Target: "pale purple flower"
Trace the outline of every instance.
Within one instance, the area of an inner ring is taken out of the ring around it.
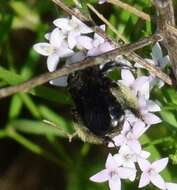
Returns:
[[[119,163],[117,163],[113,156],[110,153],[107,158],[105,166],[106,168],[95,175],[89,178],[91,179],[89,180],[100,183],[108,181],[110,189],[113,190],[121,190],[121,179],[127,179],[131,178],[132,175],[134,175],[135,169],[131,168],[121,167]]]
[[[168,54],[167,56],[163,56],[163,53],[160,45],[158,42],[153,46],[151,55],[154,62],[154,65],[162,69],[168,64],[170,63],[170,60]]]
[[[141,146],[139,141],[138,140],[139,137],[148,129],[145,125],[145,123],[140,120],[137,120],[131,127],[130,123],[127,121],[125,121],[123,127],[123,131],[122,129],[121,134],[113,138],[113,142],[114,141],[116,146],[118,146],[118,147],[126,144],[127,145],[136,153],[140,153],[141,149]],[[108,147],[114,147],[113,143],[109,143]]]
[[[83,34],[87,34],[93,32],[93,30],[78,19],[74,16],[73,15],[71,19],[67,18],[60,18],[53,21],[54,25],[61,29],[63,32],[63,33],[67,34],[68,38],[67,37],[69,48],[73,49],[77,44],[77,38]]]
[[[130,147],[126,145],[122,145],[120,148],[119,153],[114,155],[114,157],[117,163],[121,164],[120,165],[124,167],[132,168],[136,169],[135,164],[136,163],[138,159],[142,158],[147,159],[150,155],[150,153],[145,151],[140,151],[138,154],[133,151]],[[128,178],[132,181],[134,181],[136,177],[136,171],[133,173],[135,174],[130,177],[132,178]]]
[[[101,54],[105,53],[114,49],[112,45],[108,42],[105,42],[101,44],[97,47],[94,47],[88,51],[87,55],[90,56],[97,56]]]
[[[49,39],[49,43],[43,42],[45,43],[38,43],[33,46],[34,50],[40,54],[45,55],[43,56],[48,56],[47,61],[47,66],[49,71],[52,72],[56,69],[60,59],[61,58],[67,57],[73,54],[73,52],[72,50],[68,48],[67,44],[64,39],[65,37],[65,35],[57,28],[55,29],[54,29],[48,37]]]
[[[166,182],[166,189],[169,190],[177,190],[177,184],[175,183],[171,183],[167,182],[169,183]]]
[[[85,52],[80,51],[76,53],[71,56],[67,59],[65,64],[67,65],[79,62],[85,59],[86,55]],[[64,77],[60,77],[56,79],[50,81],[50,85],[51,84],[56,86],[65,87],[68,85],[68,76],[62,76]]]
[[[166,189],[166,185],[164,179],[158,174],[167,166],[168,162],[168,158],[164,158],[159,160],[158,160],[152,163],[152,164],[147,160],[143,159],[139,159],[138,162],[139,165],[142,172],[139,184],[139,188],[141,188],[147,185],[151,182],[154,185],[160,189],[164,190]]]
[[[115,62],[121,66],[122,66],[122,68],[126,67],[125,68],[127,67],[127,69],[131,67],[132,67],[132,66],[131,62],[130,62],[121,55],[120,55],[115,58]]]
[[[68,84],[67,79],[68,81],[68,76],[64,76],[60,77],[56,79],[49,81],[50,84],[56,86],[62,87],[66,87]]]
[[[170,60],[168,55],[164,56],[163,57],[163,53],[159,43],[158,42],[153,46],[151,54],[152,59],[145,59],[146,61],[152,65],[153,65],[160,68],[160,69],[164,69],[165,66],[170,63]],[[149,77],[150,87],[153,88],[156,84],[160,89],[164,84],[164,82],[163,81],[159,79],[155,76],[151,74]],[[145,68],[142,66],[137,63],[136,62],[135,66],[141,68]]]
[[[107,41],[105,41],[105,39],[96,33],[95,32],[94,37],[92,41],[92,46],[89,50],[87,54],[89,56],[96,56],[112,50],[115,48]],[[104,31],[105,31],[105,25],[101,25],[100,28],[101,29]]]
[[[139,110],[141,114],[143,120],[146,124],[151,125],[156,124],[161,122],[161,119],[159,117],[152,113],[153,112],[159,112],[161,110],[159,106],[154,102],[151,100],[147,100],[142,96],[143,97],[139,97],[138,101],[139,105]]]
[[[138,77],[136,80],[135,78],[131,71],[126,69],[122,69],[121,72],[121,78],[123,79],[118,81],[120,82],[124,85],[130,88],[135,96],[144,96],[147,100],[149,97],[149,78],[145,76]]]

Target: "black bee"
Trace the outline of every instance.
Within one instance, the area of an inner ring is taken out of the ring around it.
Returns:
[[[106,76],[106,72],[115,65],[114,64],[108,63],[103,66],[96,66],[87,68],[84,70],[78,71],[73,73],[68,76],[68,85],[69,91],[74,101],[76,108],[78,114],[76,119],[80,121],[78,125],[75,124],[75,129],[79,137],[84,141],[97,144],[102,143],[107,143],[111,141],[111,138],[120,133],[122,127],[124,111],[126,108],[130,109],[134,112],[136,112],[137,108],[136,98],[130,95],[130,90],[115,82]]]

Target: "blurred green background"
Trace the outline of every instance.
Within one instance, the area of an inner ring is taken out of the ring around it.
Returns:
[[[56,124],[65,131],[71,133],[73,132],[71,111],[73,103],[66,89],[58,88],[45,84],[27,93],[19,93],[7,98],[0,100],[0,190],[55,190],[59,189],[74,190],[85,190],[108,189],[108,184],[96,184],[89,181],[89,177],[104,168],[105,160],[109,151],[106,147],[86,144],[75,138],[70,144],[60,130],[44,123],[43,120],[48,120]],[[40,41],[44,41],[44,34],[50,31],[54,28],[52,21],[61,16],[66,16],[66,14],[49,0],[0,0],[0,88],[21,83],[47,71],[45,58],[40,56],[32,50],[32,45]],[[163,177],[168,181],[177,182],[177,94],[175,89],[166,86],[161,89],[154,89],[152,93],[152,98],[160,102],[162,111],[160,113],[163,123],[155,126],[150,129],[148,133],[141,138],[142,143],[147,151],[151,151],[151,161],[163,157],[170,156],[170,162],[167,169],[163,173]],[[124,36],[130,42],[134,42],[141,38],[152,34],[156,30],[154,19],[151,23],[143,20],[121,9],[110,4],[97,5],[95,0],[86,1],[82,0],[83,5],[87,2],[91,3],[114,25],[118,32]],[[155,11],[150,0],[127,0],[124,1],[149,14],[155,19]],[[138,179],[134,184],[124,181],[122,189],[137,189]],[[146,48],[138,52],[145,57],[150,57],[150,48]],[[103,23],[93,14],[90,14],[97,24]],[[116,35],[109,29],[107,30],[108,35],[116,39]],[[64,0],[70,6],[74,6],[76,1],[68,0]],[[174,9],[177,10],[177,1],[174,1]],[[143,189],[156,189],[153,187],[149,186]]]

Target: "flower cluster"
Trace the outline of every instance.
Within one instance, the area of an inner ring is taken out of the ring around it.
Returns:
[[[137,118],[130,110],[126,110],[124,118],[123,128],[120,134],[113,138],[114,143],[109,143],[108,147],[119,147],[119,152],[113,155],[109,154],[106,162],[105,169],[90,178],[93,182],[103,182],[108,181],[111,190],[121,190],[121,179],[127,179],[131,181],[134,181],[137,175],[137,168],[141,169],[141,175],[139,184],[139,188],[143,187],[151,183],[160,189],[165,190],[173,190],[177,189],[177,184],[172,183],[168,183],[158,174],[167,166],[168,158],[164,158],[151,163],[148,160],[150,153],[142,149],[139,139],[153,124],[161,123],[161,119],[153,113],[160,111],[160,106],[150,99],[150,91],[155,85],[161,87],[165,84],[153,75],[139,76],[136,79],[134,75],[129,69],[121,69],[121,79],[117,82],[129,88],[138,101],[138,108],[141,118]],[[48,42],[38,43],[34,45],[34,49],[40,54],[47,57],[47,67],[50,72],[55,71],[60,61],[65,61],[65,64],[71,64],[85,59],[86,57],[99,55],[105,52],[112,50],[114,47],[107,41],[97,34],[92,31],[92,29],[73,16],[71,18],[61,18],[57,19],[53,22],[56,27],[52,32],[46,34],[45,37]],[[163,54],[160,46],[157,42],[152,49],[152,54],[151,52],[152,59],[147,59],[148,62],[162,68],[169,62],[168,56],[163,57]],[[51,84],[59,86],[67,86],[67,75],[54,80],[50,81]],[[115,62],[119,62],[127,65],[131,65],[130,62],[121,56],[115,58]],[[134,66],[138,69],[144,69],[137,62]],[[104,31],[106,26],[99,26]],[[107,1],[99,1],[103,3]]]
[[[56,19],[53,23],[56,27],[51,33],[46,33],[45,37],[48,42],[37,43],[33,47],[35,51],[44,56],[47,56],[47,67],[50,72],[55,71],[60,61],[64,60],[66,64],[70,64],[84,60],[87,56],[95,56],[111,50],[113,49],[113,46],[96,33],[93,33],[92,29],[73,16],[70,18],[60,18]],[[67,76],[65,77],[61,77],[57,79],[50,81],[51,84],[58,86],[67,86]],[[99,27],[103,30],[105,30],[105,26],[103,25]],[[89,37],[89,34],[92,34],[93,37]]]
[[[119,82],[131,89],[133,95],[137,97],[139,110],[142,118],[137,118],[134,114],[127,110],[125,116],[125,121],[121,133],[117,136],[113,138],[114,143],[109,143],[108,147],[120,147],[119,152],[113,155],[109,154],[106,163],[106,168],[89,179],[95,182],[102,182],[109,181],[109,186],[111,190],[121,190],[121,179],[127,179],[131,181],[135,180],[137,172],[137,168],[141,170],[141,175],[139,183],[139,188],[144,187],[151,183],[160,189],[165,190],[177,190],[177,184],[173,183],[168,183],[161,177],[159,173],[166,167],[168,162],[168,158],[163,158],[152,163],[151,164],[148,160],[150,153],[142,149],[139,139],[153,124],[156,124],[161,122],[160,118],[153,113],[160,111],[160,106],[156,103],[150,99],[150,90],[155,86],[161,88],[164,84],[163,82],[152,75],[146,76],[143,75],[135,78],[132,72],[126,69],[121,69],[121,79]],[[169,57],[167,56],[163,57],[162,50],[158,42],[153,46],[151,55],[153,59],[146,59],[149,63],[161,68],[161,69],[165,67],[169,62]],[[140,69],[145,69],[136,62],[134,66]],[[124,60],[123,63],[129,66],[132,64],[127,61],[129,60]]]

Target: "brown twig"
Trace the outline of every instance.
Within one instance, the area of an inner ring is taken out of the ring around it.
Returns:
[[[164,39],[164,41],[163,39],[164,45],[168,51],[168,52],[172,66],[174,76],[177,84],[177,39],[175,35],[171,35],[173,34],[169,31],[169,26],[174,27],[175,27],[175,19],[173,7],[172,0],[162,0],[164,1],[158,0],[153,0],[155,6],[157,10],[157,25],[158,29],[162,35]]]
[[[117,31],[117,30],[105,17],[95,9],[92,5],[88,3],[87,5],[91,11],[97,15],[99,19],[101,19],[104,23],[106,25],[117,35],[118,39],[120,39],[125,42],[128,42],[126,38]]]
[[[176,28],[172,26],[167,24],[167,28],[171,34],[176,36],[177,39],[177,28]]]
[[[139,10],[132,6],[119,0],[109,0],[106,2],[108,2],[122,8],[123,9],[141,18],[142,19],[146,20],[147,21],[151,21],[151,20],[150,16],[146,13],[143,13],[145,12]]]
[[[137,42],[120,47],[113,50],[105,53],[101,55],[93,57],[89,57],[83,61],[76,63],[71,66],[65,66],[62,68],[55,71],[55,72],[43,74],[40,76],[28,81],[21,84],[1,89],[0,92],[0,98],[6,97],[18,92],[24,92],[28,91],[33,88],[45,83],[51,80],[62,76],[67,75],[73,72],[84,69],[88,67],[105,63],[113,60],[119,55],[124,55],[134,51],[157,41],[161,40],[161,36],[159,35],[153,35],[153,36],[146,38],[143,39]],[[168,77],[165,81],[166,83],[171,84],[171,82],[169,78]],[[160,74],[158,78],[161,78]]]
[[[98,27],[91,21],[86,17],[78,10],[79,11],[75,11],[69,8],[60,0],[52,0],[55,4],[61,8],[68,14],[71,16],[73,15],[75,16],[83,22],[87,23],[87,22],[91,23],[92,27],[94,31],[95,32],[101,36],[106,40],[113,44],[116,48],[117,47],[121,46],[117,43],[116,43],[106,35],[106,33]],[[164,81],[166,83],[170,85],[172,84],[170,77],[160,70],[155,67],[156,66],[151,65],[137,54],[133,52],[131,53],[129,53],[127,58],[135,62],[139,61],[139,64],[145,67],[149,72],[153,74],[157,77]]]

